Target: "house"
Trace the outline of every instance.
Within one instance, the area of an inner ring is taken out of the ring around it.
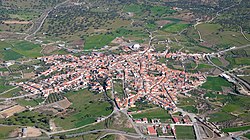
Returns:
[[[186,124],[191,124],[191,121],[188,115],[185,115],[183,118],[183,122]]]
[[[162,126],[162,132],[163,134],[167,134],[167,130],[166,127]]]
[[[152,126],[148,126],[147,128],[149,136],[150,135],[157,135],[157,133],[154,127]]]
[[[135,123],[142,123],[141,119],[137,119],[139,120],[135,120]]]
[[[142,121],[142,123],[148,123],[148,119],[147,118],[143,118]]]
[[[173,120],[175,124],[180,124],[180,122],[178,118],[176,117],[172,117]]]

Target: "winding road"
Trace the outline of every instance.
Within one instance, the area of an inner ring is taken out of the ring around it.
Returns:
[[[37,19],[36,18],[36,22],[33,22],[32,26],[30,26],[32,27],[28,29],[28,33],[29,31],[32,33],[30,33],[23,39],[29,41],[29,38],[33,36],[40,30],[49,14],[50,13],[55,9],[64,4],[70,1],[71,0],[67,0],[63,2],[58,4],[55,6],[47,10]]]

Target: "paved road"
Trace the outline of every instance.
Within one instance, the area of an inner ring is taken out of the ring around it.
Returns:
[[[70,1],[71,0],[67,0],[63,2],[58,4],[52,8],[51,8],[47,10],[37,19],[38,23],[33,23],[32,27],[28,30],[30,30],[33,32],[31,33],[24,38],[24,40],[28,40],[28,38],[34,35],[40,30],[49,14],[50,13],[55,9],[60,6]],[[37,24],[39,25],[34,25]],[[35,29],[32,29],[33,28]]]
[[[238,47],[232,47],[228,49],[227,49],[214,53],[204,54],[207,56],[213,56],[225,53],[229,51],[241,49],[245,48],[250,47],[250,44],[245,44],[247,45],[243,45]]]
[[[229,75],[233,78],[235,79],[240,83],[245,86],[249,91],[250,89],[250,85],[246,82],[234,75],[235,74],[230,73],[217,65],[212,62],[209,55],[205,55],[206,59],[213,65],[220,70]],[[250,44],[246,45],[243,46],[246,47],[250,46]]]
[[[98,129],[100,130],[95,130],[84,132],[79,133],[75,134],[66,135],[67,138],[73,137],[77,137],[82,136],[88,134],[94,133],[105,132],[113,134],[117,134],[126,136],[134,138],[141,138],[140,135],[133,133],[129,133],[122,131],[111,129]]]
[[[137,134],[138,134],[142,137],[145,137],[144,134],[141,133],[141,132],[135,124],[133,120],[132,121],[132,117],[131,119],[127,112],[128,111],[124,109],[124,110],[121,111],[122,113],[126,115],[127,118],[133,126]]]

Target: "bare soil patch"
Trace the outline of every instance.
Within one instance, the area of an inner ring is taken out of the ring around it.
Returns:
[[[185,12],[187,13],[182,13],[176,16],[175,18],[178,18],[184,21],[189,22],[194,21],[196,19],[194,14],[190,12]]]
[[[33,22],[28,21],[24,21],[12,20],[6,20],[8,21],[3,21],[4,24],[31,24]]]
[[[172,22],[168,20],[158,20],[160,21],[156,21],[156,24],[159,26],[163,26]]]
[[[16,106],[11,107],[0,112],[0,118],[7,118],[15,114],[15,113],[19,113],[25,110],[26,110],[26,108],[22,106],[18,105],[14,105]]]

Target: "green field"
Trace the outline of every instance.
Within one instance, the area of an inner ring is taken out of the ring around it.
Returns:
[[[157,108],[155,109],[144,111],[141,113],[134,114],[132,115],[134,119],[140,119],[144,118],[153,119],[161,119],[161,122],[165,122],[166,120],[171,119],[171,117],[168,112],[168,111],[165,110],[161,108]]]
[[[16,101],[19,105],[24,106],[29,106],[33,107],[34,106],[39,105],[39,103],[40,103],[44,100],[40,99],[33,99],[29,100],[23,99],[17,99]]]
[[[218,91],[222,91],[222,87],[230,87],[232,84],[227,81],[223,78],[219,77],[207,77],[207,81],[200,87],[202,88],[210,90]]]
[[[17,128],[16,126],[0,126],[0,139],[4,139],[8,138],[9,134]]]
[[[243,127],[239,127],[225,128],[221,130],[224,132],[234,132],[241,131],[250,130],[250,126],[241,126]]]
[[[162,30],[167,31],[165,32],[175,33],[179,32],[185,29],[191,25],[189,24],[185,24],[177,23],[179,24],[172,23],[174,24],[168,24],[163,27]]]
[[[198,109],[194,106],[185,106],[181,108],[184,109],[182,110],[192,113],[198,113]]]
[[[79,90],[81,91],[65,93],[65,95],[69,100],[72,104],[71,108],[72,107],[74,111],[68,115],[63,117],[57,118],[55,120],[56,125],[57,125],[65,129],[73,128],[78,127],[95,122],[95,120],[99,117],[103,116],[107,116],[112,112],[112,108],[111,106],[108,102],[104,101],[100,101],[100,100],[103,96],[103,94],[94,94],[87,90]]]
[[[21,88],[19,87],[3,94],[0,94],[0,98],[9,98],[17,95],[17,93],[21,91]]]
[[[21,41],[13,43],[14,49],[13,47],[13,51],[14,51],[26,57],[31,58],[35,58],[41,56],[40,52],[42,48],[39,45],[35,44],[25,41]]]
[[[84,48],[84,49],[88,50],[86,49],[99,49],[105,46],[106,45],[108,45],[114,38],[115,40],[115,37],[111,35],[95,35],[93,36],[87,37],[85,41]]]
[[[209,115],[211,119],[211,121],[216,122],[221,122],[234,119],[237,118],[234,116],[230,114],[232,113],[238,116],[236,117],[244,122],[249,122],[250,120],[250,114],[248,110],[249,110],[250,98],[246,96],[237,96],[229,94],[227,95],[221,95],[213,93],[207,93],[203,96],[205,97],[209,97],[208,99],[209,101],[214,103],[223,105],[224,104],[218,112],[214,113]],[[245,111],[242,111],[243,110]]]
[[[230,63],[228,67],[231,68],[233,68],[245,65],[250,65],[250,58],[248,57],[242,57],[238,58],[226,57],[226,60],[230,62],[228,63]]]
[[[15,60],[23,57],[34,58],[41,56],[40,52],[41,48],[39,45],[35,44],[25,41],[0,41],[0,52],[2,55],[1,54],[0,59],[7,60]],[[6,49],[7,48],[9,49]]]
[[[223,112],[216,112],[218,113],[210,114],[209,117],[210,117],[209,121],[214,122],[223,122],[231,120],[235,118],[235,117],[227,113]]]
[[[14,87],[12,86],[8,85],[8,83],[5,79],[0,77],[0,93],[10,89]]]
[[[130,5],[126,5],[124,8],[124,11],[128,12],[132,12],[139,15],[142,14],[144,13],[142,12],[146,9],[145,8],[143,5],[131,4]]]
[[[217,58],[212,58],[211,61],[215,64],[219,66],[223,65],[221,61]]]
[[[243,136],[249,139],[250,139],[250,133],[246,133],[248,134],[244,134]]]
[[[201,24],[197,26],[197,28],[200,32],[202,36],[203,39],[209,44],[213,45],[218,49],[223,49],[228,48],[231,46],[238,46],[249,43],[248,42],[248,41],[244,39],[240,32],[228,31],[221,26],[222,25],[216,24]]]
[[[184,139],[188,140],[192,140],[190,139],[194,140],[196,138],[195,135],[194,130],[192,126],[175,126],[176,128],[176,134],[177,140],[179,139],[180,140],[186,140]]]

